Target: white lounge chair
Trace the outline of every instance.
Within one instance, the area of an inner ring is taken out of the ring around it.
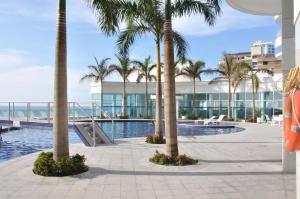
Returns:
[[[205,119],[203,124],[205,125],[209,125],[216,117],[217,116],[212,116],[211,118],[207,119]]]
[[[204,125],[216,124],[214,125],[220,125],[220,124],[223,120],[225,116],[226,115],[220,115],[218,119],[213,119],[212,121],[206,122],[208,123]]]

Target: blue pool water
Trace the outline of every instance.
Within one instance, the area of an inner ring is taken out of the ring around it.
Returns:
[[[0,143],[0,162],[3,161],[24,155],[47,149],[52,148],[52,140],[53,138],[51,130],[35,129],[20,129],[22,130],[11,131],[7,133],[1,134],[2,140]],[[75,132],[70,131],[69,135],[69,139],[70,143],[81,143],[81,141]]]
[[[115,138],[122,138],[143,137],[153,134],[155,130],[153,122],[122,122],[117,121],[114,126]],[[178,135],[183,136],[192,136],[207,135],[226,134],[239,132],[243,130],[244,129],[236,127],[232,128],[213,128],[203,127],[203,125],[192,123],[188,123],[184,122],[186,123],[178,123],[177,126]],[[112,126],[111,122],[99,122],[98,124],[101,126],[105,133],[106,132],[111,138]]]
[[[2,142],[0,142],[0,162],[31,153],[47,149],[52,148],[52,129],[19,129],[21,130],[12,131],[2,134]],[[154,126],[153,122],[115,122],[114,128],[115,134],[115,138],[122,138],[143,137],[154,134]],[[225,134],[239,132],[243,130],[242,128],[200,128],[202,127],[193,123],[178,123],[178,135],[184,135],[188,136],[197,135],[206,135]],[[111,137],[112,127],[111,122],[100,122],[99,124],[107,134]],[[69,135],[69,142],[73,144],[74,143],[81,143],[81,141],[77,135],[74,131],[70,130]]]

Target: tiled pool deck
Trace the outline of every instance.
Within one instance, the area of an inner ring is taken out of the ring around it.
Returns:
[[[261,124],[241,124],[246,130],[240,133],[225,135],[190,137],[179,137],[180,151],[200,160],[199,165],[181,167],[159,166],[148,162],[148,158],[157,150],[164,152],[164,145],[153,145],[145,144],[143,139],[124,139],[117,141],[116,145],[87,148],[80,144],[71,146],[71,152],[86,155],[90,169],[87,173],[77,176],[60,178],[35,176],[31,171],[33,162],[38,154],[33,154],[5,162],[0,164],[0,198],[76,198],[97,198],[102,199],[125,198],[132,199],[139,198],[143,199],[154,198],[158,199],[181,198],[213,199],[226,198],[278,199],[291,198],[296,199],[295,189],[296,185],[294,174],[285,175],[281,174],[281,129],[277,127]]]

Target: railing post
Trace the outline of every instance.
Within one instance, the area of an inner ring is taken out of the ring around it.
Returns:
[[[15,110],[15,106],[13,101],[12,106],[12,117],[13,121],[15,118],[14,114]]]
[[[113,118],[111,118],[112,120],[112,141],[114,144],[114,136],[115,138],[114,133],[114,122]]]
[[[9,108],[8,113],[8,119],[10,122],[11,118],[11,103],[9,101],[8,106],[8,110]]]
[[[96,139],[95,126],[95,122],[93,116],[92,118],[93,132],[93,137],[94,147],[96,147]]]
[[[47,117],[48,123],[50,123],[51,111],[51,105],[49,101],[47,105],[48,106],[48,110]]]
[[[76,111],[75,108],[76,110],[76,105],[74,101],[73,104],[73,122],[74,124],[76,120],[75,119],[76,115]]]
[[[27,122],[29,122],[31,117],[31,108],[30,103],[27,103]]]

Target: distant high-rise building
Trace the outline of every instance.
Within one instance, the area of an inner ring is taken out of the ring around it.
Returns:
[[[273,43],[271,42],[266,42],[256,41],[251,47],[251,54],[253,58],[261,56],[274,57],[275,55],[275,47]]]

